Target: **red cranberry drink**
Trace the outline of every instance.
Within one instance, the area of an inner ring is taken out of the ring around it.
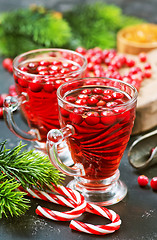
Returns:
[[[32,135],[35,133],[34,139],[28,137],[20,133],[20,137],[29,140],[37,140],[38,143],[43,143],[45,144],[48,131],[53,128],[59,128],[58,111],[58,106],[56,94],[56,91],[59,86],[70,79],[82,76],[86,66],[86,59],[79,54],[73,51],[61,49],[42,49],[38,50],[34,50],[23,54],[15,58],[13,65],[14,69],[14,75],[16,90],[19,97],[22,101],[21,103],[21,107],[23,114],[27,121],[29,126],[33,131]],[[13,132],[19,136],[19,133]]]
[[[64,84],[58,89],[58,93],[61,130],[66,141],[76,168],[80,170],[79,174],[72,168],[68,171],[59,166],[62,171],[67,174],[79,176],[70,186],[81,191],[81,188],[85,190],[106,189],[106,185],[111,186],[111,182],[115,184],[119,177],[119,173],[118,168],[125,149],[130,137],[135,117],[136,97],[136,90],[131,86],[123,82],[109,79],[99,78],[86,78],[81,80],[69,82],[69,85]],[[50,131],[48,135],[48,140],[54,142],[54,133]],[[121,200],[126,194],[126,192],[118,196]],[[50,152],[49,154],[54,164],[55,160]],[[113,200],[107,200],[107,206],[109,202],[115,202]],[[71,129],[71,133],[69,136],[69,130],[66,129]],[[65,136],[68,131],[68,137]],[[73,170],[75,174],[70,171]],[[118,198],[116,196],[116,203]]]

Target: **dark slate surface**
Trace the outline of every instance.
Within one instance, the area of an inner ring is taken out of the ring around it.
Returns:
[[[102,236],[89,235],[73,231],[70,230],[68,222],[55,222],[38,217],[35,213],[35,210],[38,204],[54,209],[64,211],[65,209],[56,205],[43,202],[39,200],[32,200],[31,207],[29,211],[23,216],[19,218],[14,218],[2,219],[0,225],[0,239],[5,240],[74,240],[88,240],[93,239],[98,240],[102,239],[123,240],[157,240],[157,192],[153,192],[150,187],[143,189],[138,186],[137,181],[137,177],[140,173],[136,172],[129,164],[127,158],[127,148],[122,159],[120,167],[121,175],[121,179],[125,182],[128,187],[128,193],[126,197],[122,202],[110,207],[119,214],[122,220],[121,228],[113,234]],[[143,0],[109,0],[105,2],[114,3],[122,7],[124,13],[141,17],[153,22],[157,22],[157,17],[156,13],[157,5],[157,0],[151,0],[147,1]],[[52,7],[58,10],[65,10],[70,8],[80,2],[84,3],[88,1],[80,1],[73,0],[65,2],[66,1],[42,0],[44,1],[39,0],[33,2],[37,4],[43,4],[48,7]],[[3,120],[0,120],[0,142],[7,139],[9,148],[15,147],[20,140],[9,131]],[[0,0],[0,11],[10,10],[28,6],[33,1],[27,0],[28,1],[10,0]],[[0,58],[0,93],[7,92],[9,84],[13,83],[13,79],[11,75],[2,69],[1,62],[2,64],[2,58]],[[101,224],[106,224],[108,220],[86,213],[79,219],[90,223]],[[147,174],[150,178],[157,175],[157,168],[154,166],[141,174]],[[21,118],[21,114],[16,113],[16,120],[21,127],[27,127]],[[133,140],[131,138],[129,146]]]

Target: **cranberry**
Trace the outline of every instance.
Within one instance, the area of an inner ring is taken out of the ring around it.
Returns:
[[[26,67],[22,67],[27,69],[30,68],[32,69],[33,67],[33,69],[38,67],[38,63],[36,62],[31,62],[28,64],[28,68]]]
[[[111,111],[105,111],[101,112],[101,122],[106,125],[111,125],[115,123],[116,119],[116,118],[115,114]]]
[[[58,87],[64,83],[64,80],[56,80],[55,83],[55,88],[58,89]]]
[[[21,87],[26,88],[28,87],[28,83],[29,83],[26,77],[25,76],[21,76],[23,77],[18,78],[18,83]]]
[[[34,79],[33,81],[29,83],[29,87],[31,91],[36,92],[40,92],[42,90],[43,86],[40,80],[38,80]]]
[[[70,69],[72,71],[76,71],[80,68],[78,66],[74,66],[74,65],[70,67],[69,71],[70,73]]]
[[[39,63],[40,66],[46,66],[50,65],[50,62],[43,60],[42,59]]]
[[[151,180],[150,184],[152,189],[156,191],[157,191],[157,177],[153,177]]]
[[[144,68],[145,69],[147,69],[145,70],[151,69],[151,65],[149,63],[145,63]]]
[[[51,93],[55,88],[54,85],[54,83],[48,81],[43,85],[44,87],[45,92]]]
[[[145,77],[147,78],[151,78],[152,74],[153,73],[149,70],[145,70],[144,73]]]
[[[122,99],[124,96],[124,94],[119,92],[114,92],[112,95],[113,99]]]
[[[62,65],[63,68],[69,68],[73,66],[73,64],[68,62],[64,62]]]
[[[115,101],[113,102],[108,102],[106,103],[106,107],[111,108],[112,107],[114,107],[119,104]]]
[[[85,55],[87,51],[86,50],[86,49],[82,47],[78,47],[78,49],[77,47],[75,51],[83,55]]]
[[[146,54],[144,53],[140,53],[139,56],[139,60],[142,62],[146,62],[147,58]]]
[[[109,95],[104,95],[102,98],[103,101],[111,101],[112,99],[113,98]]]
[[[84,89],[79,93],[83,94],[87,94],[87,95],[91,94],[91,90],[89,89]]]
[[[115,91],[109,89],[105,89],[103,92],[104,95],[113,95],[111,94]]]
[[[50,65],[49,68],[50,71],[59,72],[61,70],[61,66],[59,65]]]
[[[37,74],[42,75],[44,76],[49,75],[49,72],[47,71],[38,71],[40,72]]]
[[[45,71],[49,71],[48,70],[47,66],[39,66],[36,68],[37,72]]]
[[[53,65],[51,66],[56,65],[62,65],[62,63],[63,62],[59,61],[54,60],[54,62],[53,60],[51,64]]]
[[[10,58],[5,58],[2,62],[2,66],[11,73],[13,72],[13,60]]]
[[[29,68],[25,66],[21,66],[20,68],[19,66],[19,70],[26,72],[29,72]]]
[[[89,71],[93,71],[94,69],[94,63],[90,62],[87,64],[87,70]]]
[[[87,101],[86,99],[77,99],[75,102],[75,104],[80,105],[86,105]]]
[[[92,97],[88,99],[87,102],[89,105],[94,105],[98,103],[98,99],[94,97]]]
[[[133,67],[135,65],[135,61],[130,59],[126,59],[126,65],[129,67]]]
[[[86,123],[89,125],[95,125],[99,123],[100,119],[98,112],[89,112],[88,111],[87,116],[85,119]]]
[[[137,180],[139,185],[143,187],[147,185],[149,181],[147,176],[143,175],[139,175],[141,176],[138,176]]]
[[[98,108],[100,106],[105,106],[106,102],[102,100],[100,100],[97,104]]]
[[[70,112],[70,117],[69,117],[71,122],[74,124],[80,124],[83,120],[82,116],[83,110],[81,109],[74,109],[74,110],[71,114]]]
[[[73,103],[76,101],[76,98],[72,96],[68,96],[64,99],[67,101]]]
[[[4,108],[0,107],[0,118],[3,118],[3,109]]]
[[[78,97],[78,99],[86,99],[86,100],[90,97],[88,95],[84,94],[79,94]]]
[[[66,74],[70,73],[70,70],[66,68],[62,68],[60,71],[61,74]]]
[[[95,94],[102,94],[103,90],[100,88],[95,88],[95,90],[94,88],[92,92]]]

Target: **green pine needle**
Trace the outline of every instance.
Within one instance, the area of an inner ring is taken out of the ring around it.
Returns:
[[[37,188],[43,190],[52,183],[56,184],[60,184],[63,179],[63,174],[58,171],[50,162],[47,156],[44,156],[38,153],[33,152],[33,150],[29,151],[21,151],[25,146],[20,144],[11,150],[10,149],[6,149],[5,144],[7,142],[2,142],[0,145],[0,219],[4,215],[6,218],[9,215],[18,217],[23,214],[28,210],[29,206],[29,200],[25,198],[26,193],[20,191],[16,191],[18,187],[22,185],[24,188],[28,187],[33,188]]]
[[[8,179],[7,178],[4,174],[1,174],[0,177],[0,217],[1,219],[3,215],[6,217],[8,217],[8,215],[15,216],[17,217],[23,214],[28,210],[29,206],[28,204],[30,201],[23,197],[27,194],[26,193],[18,191],[15,191],[20,185],[14,178]]]
[[[102,49],[109,48],[116,48],[116,36],[118,31],[125,26],[140,23],[144,21],[134,17],[126,16],[123,14],[121,9],[115,5],[109,5],[102,2],[97,2],[92,4],[84,4],[78,7],[78,6],[70,11],[64,13],[64,18],[69,24],[72,30],[73,36],[71,43],[74,49],[78,46],[78,44],[88,49],[96,47],[101,47]]]
[[[23,9],[15,10],[10,12],[6,12],[0,15],[0,54],[8,55],[9,50],[10,52],[10,56],[14,57],[20,53],[30,50],[43,47],[62,47],[68,43],[69,43],[71,36],[71,30],[68,23],[61,17],[56,16],[53,11],[47,11],[43,8],[42,12],[40,8],[36,8],[36,10],[32,9]],[[6,48],[9,47],[9,49]]]
[[[58,171],[50,162],[49,158],[46,155],[44,156],[38,153],[36,153],[32,150],[28,151],[21,151],[24,146],[20,144],[11,150],[6,149],[5,146],[5,142],[4,142],[0,144],[0,169],[7,177],[11,179],[13,177],[17,179],[21,184],[24,187],[32,187],[32,186],[36,187],[40,189],[44,188],[46,185],[50,185],[52,182],[57,185],[58,184],[63,180],[63,174]]]

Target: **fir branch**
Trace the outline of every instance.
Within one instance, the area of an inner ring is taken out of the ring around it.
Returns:
[[[74,48],[76,48],[78,43],[87,49],[92,48],[97,46],[103,48],[116,48],[116,35],[119,30],[125,26],[137,23],[143,22],[143,20],[134,17],[125,16],[120,8],[115,5],[109,5],[102,2],[98,2],[91,4],[85,4],[77,7],[68,12],[64,12],[64,18],[69,24],[72,30],[73,35],[72,42]],[[76,38],[80,41],[75,41]]]
[[[21,9],[10,12],[6,12],[6,13],[0,16],[0,20],[1,34],[5,40],[10,41],[6,38],[9,38],[9,36],[13,36],[11,40],[15,54],[16,55],[22,52],[25,50],[23,46],[27,43],[27,50],[31,50],[41,46],[44,47],[62,47],[67,44],[70,40],[71,36],[71,30],[68,23],[63,18],[59,17],[52,11],[42,11],[37,8],[36,11],[29,9]],[[7,52],[5,44],[1,41],[0,47],[0,52]],[[18,50],[18,52],[15,52],[15,46]],[[2,45],[2,51],[1,49]],[[18,49],[17,47],[18,44]]]
[[[23,197],[27,194],[26,193],[17,191],[15,191],[20,185],[14,178],[8,179],[7,178],[4,174],[1,174],[0,177],[0,217],[1,219],[3,215],[6,217],[8,217],[8,215],[15,216],[17,217],[23,214],[28,210],[29,206],[28,204],[30,201]]]
[[[0,169],[10,180],[13,177],[19,181],[24,188],[29,187],[36,187],[40,189],[44,188],[46,185],[50,185],[52,182],[57,185],[58,184],[63,180],[63,174],[58,171],[50,162],[50,161],[46,155],[44,156],[38,153],[35,153],[33,150],[29,151],[25,151],[21,152],[21,151],[24,146],[20,144],[11,150],[5,148],[5,142],[4,142],[0,144],[1,148],[0,155]]]
[[[17,55],[22,54],[20,53],[26,52],[32,49],[38,49],[43,47],[42,45],[35,43],[30,39],[24,36],[19,35],[9,34],[4,33],[2,28],[0,25],[0,55],[3,55],[7,57],[11,57],[13,58]]]

